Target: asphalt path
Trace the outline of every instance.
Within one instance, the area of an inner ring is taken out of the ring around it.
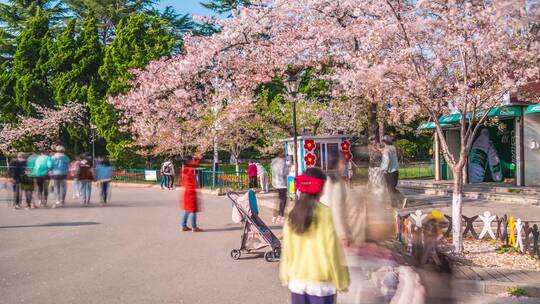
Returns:
[[[90,207],[84,208],[68,193],[67,207],[54,209],[14,210],[6,206],[8,192],[0,190],[0,303],[218,303],[289,303],[288,291],[280,285],[278,278],[278,263],[269,263],[259,256],[235,261],[230,258],[230,251],[240,245],[241,225],[231,223],[231,205],[225,197],[202,195],[203,212],[199,214],[199,226],[206,230],[202,233],[180,232],[179,192],[152,188],[125,188],[117,187],[112,189],[112,201],[109,206],[101,207],[97,204],[96,187]],[[270,224],[271,211],[263,208],[261,214],[266,223]],[[279,227],[270,225],[274,233],[279,233]]]

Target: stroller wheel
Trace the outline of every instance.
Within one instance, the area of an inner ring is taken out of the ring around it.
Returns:
[[[273,249],[273,256],[275,260],[279,260],[280,258],[281,252],[281,248],[279,247],[277,247]]]
[[[273,251],[267,251],[266,253],[265,251],[264,257],[267,262],[274,262],[275,260],[275,256]]]
[[[230,254],[231,254],[231,256],[234,260],[238,260],[239,259],[241,255],[241,251],[239,250],[235,249],[233,250],[232,250]]]

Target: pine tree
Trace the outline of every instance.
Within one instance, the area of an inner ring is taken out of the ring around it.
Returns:
[[[13,66],[12,68],[13,76],[16,80],[14,89],[15,103],[21,114],[28,115],[32,115],[34,110],[31,104],[36,104],[48,106],[52,106],[51,90],[49,86],[47,77],[48,71],[48,62],[49,48],[52,41],[49,35],[49,21],[47,16],[38,10],[36,16],[29,18],[26,24],[25,29],[17,40],[17,47],[13,59]]]
[[[83,21],[80,33],[76,34],[76,24],[75,20],[70,21],[63,33],[56,40],[50,51],[50,55],[49,66],[52,72],[51,84],[54,94],[54,99],[56,104],[61,105],[71,102],[79,102],[85,104],[87,99],[87,91],[90,85],[94,82],[99,82],[100,77],[98,73],[98,70],[102,63],[102,52],[99,40],[95,17],[89,16]]]
[[[209,0],[209,1],[205,3],[201,3],[203,6],[219,14],[225,14],[225,13],[229,14],[234,10],[242,6],[247,6],[251,5],[251,1],[247,0]]]
[[[63,105],[73,100],[73,92],[78,84],[74,80],[74,75],[72,69],[76,59],[75,54],[78,46],[75,38],[76,30],[76,22],[74,19],[69,22],[64,30],[57,38],[49,50],[49,67],[51,71],[50,83],[51,85],[55,104],[59,105]]]
[[[130,70],[143,67],[149,62],[164,56],[169,56],[174,44],[174,40],[164,26],[163,22],[157,17],[145,15],[134,15],[129,17],[125,23],[119,22],[115,39],[106,50],[103,64],[99,69],[99,73],[107,88],[105,99],[100,97],[97,89],[93,89],[91,93],[93,97],[89,102],[93,124],[97,126],[99,133],[106,141],[109,154],[114,158],[132,156],[131,152],[124,147],[132,140],[130,134],[120,132],[118,124],[120,116],[112,106],[105,101],[107,97],[127,92],[129,88],[128,82],[131,77]]]
[[[28,19],[35,16],[39,10],[48,17],[52,29],[61,24],[67,13],[67,11],[62,1],[46,0],[8,0],[7,3],[0,3],[0,64],[6,61],[11,62],[15,51],[17,38],[24,30]]]
[[[108,45],[114,38],[115,30],[118,23],[125,20],[132,14],[147,13],[152,11],[152,7],[159,1],[153,0],[63,0],[77,16],[85,19],[89,14],[93,14],[99,23],[101,42]]]
[[[99,73],[108,86],[107,95],[116,95],[120,93],[125,93],[128,88],[127,81],[132,77],[128,70],[143,67],[152,60],[165,56],[170,56],[172,48],[174,44],[174,40],[168,32],[159,18],[145,15],[135,15],[129,17],[126,23],[120,22],[117,28],[116,38],[106,51],[103,66],[99,69]]]
[[[14,74],[8,67],[8,63],[4,62],[3,64],[0,64],[0,123],[12,123],[16,121],[18,112],[17,106],[15,100],[15,94],[14,89],[16,81]]]

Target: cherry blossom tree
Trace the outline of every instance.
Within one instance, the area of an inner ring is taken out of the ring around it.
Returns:
[[[421,1],[391,0],[286,0],[264,1],[250,1],[255,5],[232,10],[232,18],[215,21],[222,31],[210,37],[187,37],[185,54],[153,62],[143,69],[136,71],[132,91],[110,100],[124,113],[126,126],[132,130],[139,145],[155,146],[159,151],[192,144],[200,137],[194,130],[211,107],[212,96],[219,92],[220,99],[234,100],[238,95],[253,97],[258,86],[284,74],[289,68],[330,67],[332,75],[329,79],[334,97],[328,108],[319,110],[320,122],[329,129],[350,127],[341,122],[345,113],[350,120],[367,119],[372,134],[381,119],[376,116],[386,110],[385,117],[397,123],[406,123],[424,115],[436,123],[436,131],[442,146],[443,154],[454,174],[453,225],[455,251],[462,252],[461,223],[461,206],[464,177],[463,172],[474,137],[479,127],[486,119],[490,109],[500,104],[503,96],[525,82],[538,77],[538,42],[528,29],[530,18],[538,18],[537,8],[526,1],[429,0]],[[439,116],[455,112],[461,114],[460,124],[461,146],[459,156],[451,153],[438,120]],[[216,77],[223,80],[218,88],[210,81]],[[161,133],[165,125],[171,129]],[[241,113],[230,112],[233,116]]]
[[[427,115],[436,125],[436,132],[441,143],[443,154],[453,173],[454,185],[452,210],[453,224],[453,242],[456,252],[463,251],[461,223],[464,170],[475,135],[488,116],[489,111],[502,103],[504,95],[539,75],[539,46],[527,28],[531,13],[526,10],[522,1],[419,1],[414,5],[407,1],[388,1],[373,14],[379,16],[374,28],[394,29],[387,32],[386,41],[391,41],[382,78],[391,82],[394,91],[399,92],[392,101],[393,107],[390,111],[397,117],[404,117],[408,121],[420,114]],[[439,121],[440,114],[460,113],[460,152],[456,155],[451,152]]]
[[[239,101],[233,101],[228,104],[217,116],[216,124],[218,127],[216,131],[216,136],[221,147],[232,155],[235,161],[235,167],[237,174],[239,171],[239,160],[241,152],[242,152],[248,148],[253,147],[255,142],[259,139],[261,134],[256,114],[250,110],[249,104]]]
[[[1,125],[0,140],[0,151],[7,153],[18,151],[20,148],[35,149],[47,149],[58,142],[60,134],[64,126],[68,124],[79,125],[83,124],[84,110],[84,106],[78,103],[71,103],[61,107],[54,109],[43,107],[36,105],[32,105],[37,114],[35,117],[19,117],[19,123],[14,126],[7,124]]]

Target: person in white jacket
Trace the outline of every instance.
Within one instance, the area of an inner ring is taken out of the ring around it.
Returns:
[[[279,203],[279,207],[275,209],[272,223],[283,222],[285,217],[285,212],[287,201],[287,177],[289,173],[289,165],[288,167],[282,153],[273,159],[271,164],[272,176],[272,186],[278,191]]]
[[[347,182],[341,177],[344,170],[344,163],[339,156],[328,158],[328,164],[327,179],[323,189],[320,201],[332,209],[333,219],[337,235],[342,244],[343,247],[348,247],[350,240],[350,235],[344,222],[345,214],[345,207],[347,196]]]
[[[267,193],[268,191],[269,183],[268,179],[268,175],[267,171],[261,163],[257,162],[255,164],[257,168],[257,174],[260,181],[261,187],[261,192],[259,193]]]

